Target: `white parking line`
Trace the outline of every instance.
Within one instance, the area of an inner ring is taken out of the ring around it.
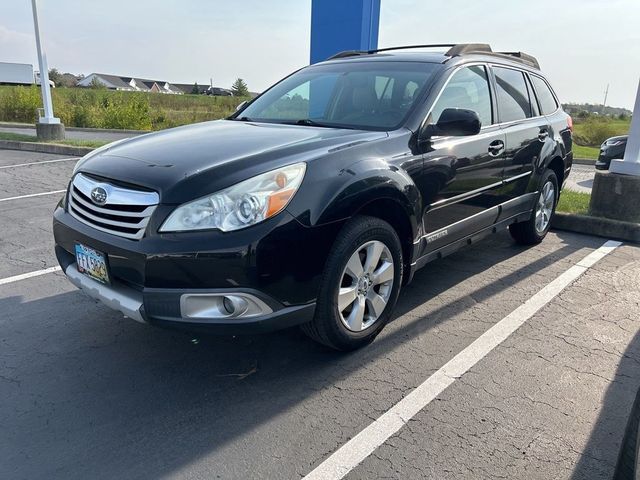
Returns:
[[[27,273],[5,278],[0,280],[0,285],[3,285],[16,282],[18,281],[43,275],[56,272],[61,271],[61,267],[57,266],[56,267],[52,267],[45,269],[40,270]]]
[[[4,198],[0,198],[0,202],[4,202],[21,199],[49,195],[62,193],[66,191],[66,189],[62,189],[64,190],[58,190],[46,192],[31,194],[13,197]]]
[[[449,386],[468,371],[496,347],[506,339],[535,314],[596,263],[622,244],[615,241],[607,241],[598,249],[564,272],[523,304],[488,330],[399,402],[336,451],[305,477],[306,480],[334,480],[341,479],[371,454]]]
[[[71,161],[73,160],[78,161],[78,158],[66,158],[62,159],[58,159],[45,161],[38,161],[19,164],[12,165],[8,165],[0,166],[0,170],[4,169],[22,167],[34,165],[38,165],[54,163]]]

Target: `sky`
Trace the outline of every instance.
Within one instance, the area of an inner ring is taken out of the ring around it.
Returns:
[[[285,75],[309,63],[311,0],[39,0],[41,30],[49,65],[63,71],[87,74],[94,72],[159,79],[177,83],[208,83],[211,77],[216,86],[229,87],[238,76],[246,81],[251,91],[261,91]],[[608,105],[632,109],[640,75],[640,0],[391,0],[382,0],[379,47],[407,44],[476,42],[491,44],[494,50],[524,51],[537,57],[563,102],[603,103],[605,89],[609,83]],[[0,61],[37,64],[30,0],[0,0]]]

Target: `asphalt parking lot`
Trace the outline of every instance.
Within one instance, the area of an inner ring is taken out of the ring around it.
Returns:
[[[358,457],[347,443],[453,361],[465,357],[490,328],[504,325],[516,311],[523,324],[496,346],[487,351],[392,433],[358,463],[342,471],[346,478],[428,478],[611,479],[627,416],[640,382],[640,247],[624,243],[590,265],[606,239],[553,231],[542,244],[531,248],[515,246],[506,231],[422,269],[401,295],[394,319],[370,347],[350,354],[335,353],[313,343],[295,329],[262,336],[218,337],[186,334],[152,328],[127,319],[86,297],[56,271],[26,278],[16,276],[56,267],[51,234],[51,212],[63,191],[76,161],[50,155],[0,151],[0,428],[0,478],[21,479],[151,478],[296,479],[328,464],[337,452]],[[578,267],[579,277],[560,290],[553,287]],[[533,299],[545,298],[535,310],[526,306]]]
[[[572,168],[571,174],[563,188],[579,192],[587,193],[591,193],[592,188],[596,171],[595,166],[593,165],[574,164]]]

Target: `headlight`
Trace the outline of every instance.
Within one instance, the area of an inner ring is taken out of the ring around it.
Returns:
[[[607,142],[605,143],[609,146],[617,146],[623,143],[623,141],[621,140],[614,140],[616,141]]]
[[[303,179],[306,168],[306,163],[298,163],[264,173],[213,194],[182,205],[172,212],[160,228],[160,232],[173,232],[210,229],[219,229],[226,232],[241,229],[255,224],[274,216],[284,209],[295,194]]]

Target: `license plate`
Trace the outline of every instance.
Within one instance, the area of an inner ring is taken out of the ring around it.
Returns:
[[[78,271],[93,279],[105,284],[109,284],[110,280],[105,256],[104,254],[82,244],[75,244],[75,251]]]

